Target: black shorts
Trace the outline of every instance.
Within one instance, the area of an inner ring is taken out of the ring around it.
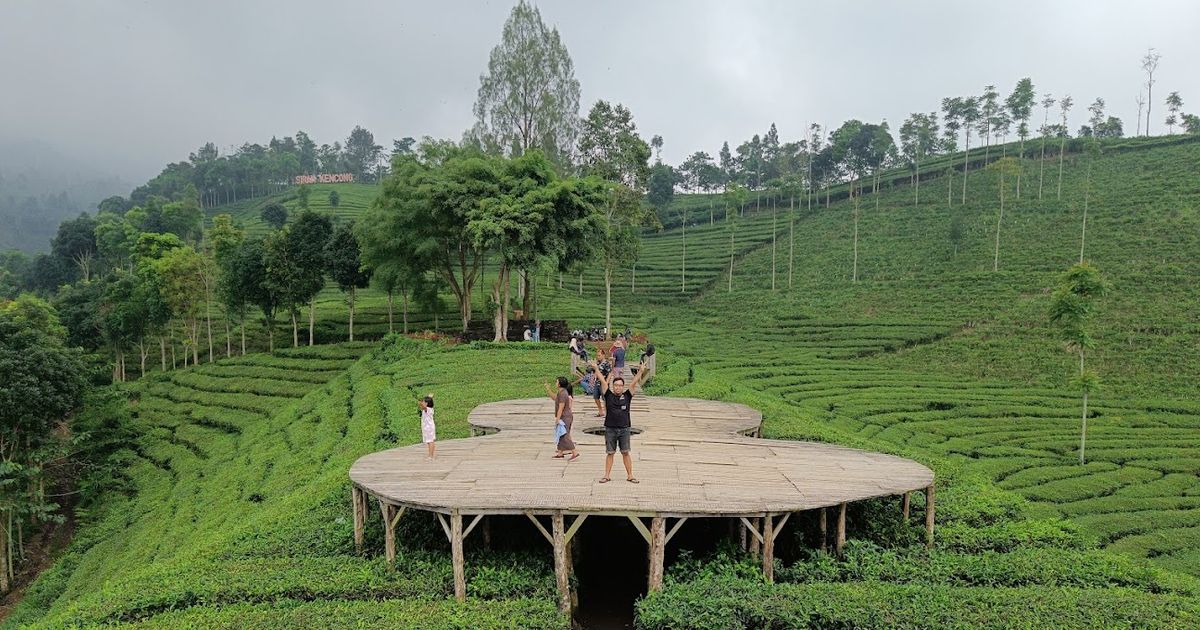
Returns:
[[[606,454],[614,454],[619,449],[624,454],[630,452],[630,441],[631,429],[627,427],[613,428],[615,427],[605,427],[605,434]]]

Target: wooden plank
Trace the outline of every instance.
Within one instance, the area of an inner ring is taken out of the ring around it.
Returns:
[[[406,506],[401,506],[395,513],[392,519],[391,524],[392,528],[394,529],[400,519],[403,515],[407,508]]]
[[[463,547],[463,528],[462,515],[457,509],[451,513],[451,541],[455,596],[458,601],[465,601],[466,595],[465,572],[465,565]]]
[[[827,527],[827,508],[821,507],[819,514],[820,546],[820,551],[825,552],[827,549],[828,536]]]
[[[392,506],[381,502],[381,509],[384,526],[385,548],[385,558],[389,567],[394,567],[396,555],[394,522],[391,519],[392,512],[396,509]]]
[[[365,522],[365,507],[362,490],[353,484],[351,488],[351,493],[353,517],[353,533],[356,553],[362,554],[363,549]]]
[[[669,543],[670,541],[682,526],[688,519],[687,517],[683,517],[678,519],[672,529],[667,533],[665,542]]]
[[[629,516],[628,518],[649,545],[652,543],[651,535],[650,532],[642,522],[639,517]]]
[[[783,529],[784,526],[790,518],[792,513],[790,512],[784,514],[778,523],[774,525],[772,537],[777,538],[779,534]]]
[[[753,538],[757,540],[760,544],[762,541],[762,536],[755,525],[751,523],[751,521],[745,517],[739,517],[740,520],[745,527],[746,530],[753,534]]]
[[[435,513],[436,518],[440,524],[449,542],[453,542],[451,529],[449,525],[446,521],[444,517],[441,513]]]
[[[546,539],[549,543],[553,545],[553,538],[550,533],[546,530],[538,520],[535,515],[529,512],[525,512],[525,514],[530,521],[534,524],[537,529]]]
[[[576,516],[570,528],[566,531],[565,538],[566,543],[570,543],[576,532],[586,520],[588,516],[587,514],[581,514],[583,515]]]
[[[910,492],[906,492],[903,494],[902,507],[902,518],[907,522],[909,518],[910,514],[910,505],[911,499]]]
[[[464,539],[468,537],[472,531],[481,520],[485,516],[482,514],[477,514],[471,522],[466,528],[463,533],[463,537]]]
[[[764,576],[768,583],[773,583],[774,575],[773,571],[775,534],[774,533],[774,518],[772,514],[768,514],[764,517],[763,524],[762,565]]]
[[[559,597],[559,611],[570,614],[571,600],[566,553],[567,542],[564,525],[564,518],[561,512],[556,512],[551,518],[553,535],[552,540],[554,559],[556,581]]]
[[[926,544],[927,548],[932,548],[934,540],[935,508],[935,489],[933,483],[926,488]]]
[[[846,529],[846,517],[847,503],[841,503],[839,508],[836,532],[835,546],[835,550],[838,555],[841,555],[845,543]]]

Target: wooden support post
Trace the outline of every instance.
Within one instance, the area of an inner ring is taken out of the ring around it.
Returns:
[[[838,517],[836,531],[835,550],[838,555],[841,555],[845,543],[846,535],[846,517],[847,503],[842,503],[839,507]]]
[[[820,551],[825,552],[827,549],[828,538],[827,517],[827,508],[821,507],[819,514],[820,546]]]
[[[490,528],[491,519],[486,517],[482,525],[483,529],[482,534],[484,548],[491,549],[491,526]]]
[[[926,544],[927,548],[932,548],[934,539],[935,507],[935,489],[933,483],[926,488]]]
[[[909,518],[910,514],[911,492],[906,492],[903,494],[902,509],[902,515],[903,519],[907,522]]]
[[[665,517],[656,516],[651,519],[651,537],[649,555],[649,578],[648,591],[653,592],[661,590],[663,581],[666,536],[665,525]]]
[[[356,553],[362,554],[363,546],[365,523],[365,510],[366,506],[363,497],[363,491],[356,486],[352,485],[351,491],[352,499],[353,521],[354,533],[353,531]]]
[[[455,596],[458,601],[465,601],[466,595],[465,572],[465,565],[463,549],[463,525],[462,516],[458,509],[454,509],[451,513],[451,541]]]
[[[747,552],[749,549],[749,545],[747,527],[743,525],[735,519],[735,526],[738,530],[738,537],[739,549],[743,552]]]
[[[561,612],[569,613],[571,604],[566,553],[566,538],[563,513],[557,510],[552,516],[553,548],[556,581],[559,597],[559,608]]]
[[[763,521],[763,528],[762,533],[763,537],[762,550],[762,566],[765,577],[768,583],[773,583],[774,538],[774,516],[768,512]]]
[[[385,558],[389,566],[394,566],[396,553],[395,542],[395,521],[393,517],[396,508],[379,500],[384,525],[385,547]]]
[[[761,529],[760,518],[756,517],[750,520],[753,525],[752,529],[752,533],[756,534],[749,541],[750,550],[749,551],[752,556],[756,557],[759,556],[761,544],[760,535]]]

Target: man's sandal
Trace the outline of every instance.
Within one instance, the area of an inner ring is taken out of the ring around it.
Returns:
[[[633,478],[632,477],[627,479],[628,482],[636,484],[640,483],[639,479]]]
[[[611,481],[611,479],[607,477],[602,477],[604,478],[600,478],[598,482],[602,484],[607,483]]]

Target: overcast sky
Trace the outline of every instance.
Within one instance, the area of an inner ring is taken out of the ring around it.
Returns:
[[[935,110],[944,96],[977,94],[990,83],[1005,96],[1019,78],[1030,75],[1039,94],[1073,95],[1072,132],[1087,116],[1086,107],[1099,95],[1133,133],[1137,94],[1144,82],[1139,60],[1152,45],[1163,55],[1154,90],[1153,132],[1165,133],[1163,100],[1170,91],[1180,91],[1187,112],[1200,111],[1200,1],[1104,2],[1094,0],[845,2],[607,1],[542,0],[536,3],[547,23],[559,29],[581,81],[583,112],[598,98],[628,105],[643,136],[663,135],[665,160],[674,164],[698,148],[715,155],[724,139],[733,146],[775,122],[784,141],[799,137],[807,122],[835,125],[845,119],[888,120],[895,129],[909,112]],[[473,121],[471,110],[481,74],[513,2],[142,1],[88,1],[6,0],[0,30],[0,142],[36,138],[107,173],[140,183],[209,140],[221,147],[306,131],[319,143],[344,139],[355,124],[366,126],[383,146],[402,136],[458,137]]]

